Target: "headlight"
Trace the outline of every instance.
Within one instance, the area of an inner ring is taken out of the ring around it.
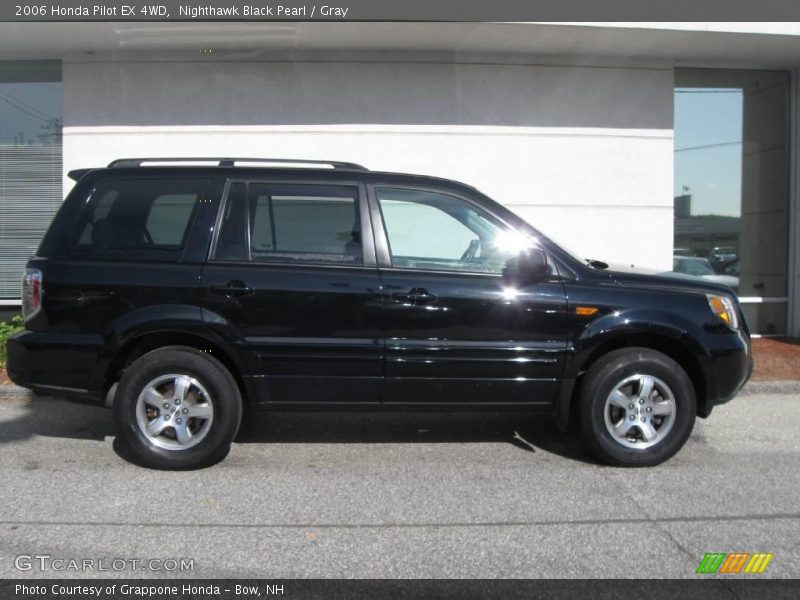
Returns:
[[[723,322],[731,328],[735,330],[739,328],[739,324],[736,309],[733,300],[726,296],[707,294],[707,298],[711,311]]]

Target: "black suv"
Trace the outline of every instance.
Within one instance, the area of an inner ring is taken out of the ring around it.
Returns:
[[[23,285],[24,330],[8,343],[8,372],[13,382],[36,391],[112,404],[118,435],[139,463],[160,468],[193,468],[211,464],[225,457],[246,408],[277,410],[354,410],[429,409],[550,411],[561,429],[578,423],[588,446],[602,461],[625,466],[656,465],[678,452],[691,433],[696,415],[708,417],[714,405],[730,400],[747,380],[752,367],[748,329],[733,291],[704,280],[618,272],[602,262],[577,259],[505,208],[467,185],[437,178],[369,171],[355,164],[257,159],[128,159],[105,167],[70,172],[76,182],[26,270]]]

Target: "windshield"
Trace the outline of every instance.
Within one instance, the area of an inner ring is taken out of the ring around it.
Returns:
[[[714,274],[713,268],[701,259],[675,259],[674,264],[674,271],[691,275],[700,276]]]

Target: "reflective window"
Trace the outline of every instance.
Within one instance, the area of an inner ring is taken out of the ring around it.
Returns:
[[[19,299],[22,274],[26,261],[35,254],[39,243],[62,200],[62,88],[60,63],[32,61],[10,62],[0,61],[0,233],[0,299]]]
[[[788,136],[789,76],[786,72],[706,69],[676,69],[674,134],[675,138],[674,239],[675,271],[692,274],[727,285],[739,294],[751,329],[757,333],[782,333],[786,332],[788,248]],[[693,263],[677,257],[696,257]],[[711,273],[698,273],[710,267]]]
[[[393,266],[401,268],[462,271],[500,274],[508,260],[530,243],[524,237],[509,230],[495,219],[463,200],[452,196],[427,191],[387,188],[377,188],[376,193],[382,214]]]

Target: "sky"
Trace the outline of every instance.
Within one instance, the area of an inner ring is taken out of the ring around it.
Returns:
[[[692,196],[691,215],[713,215],[740,216],[741,202],[742,131],[743,125],[743,94],[741,89],[703,88],[678,88],[675,92],[674,117],[674,143],[675,147],[674,196],[687,193],[683,188],[687,185]]]

